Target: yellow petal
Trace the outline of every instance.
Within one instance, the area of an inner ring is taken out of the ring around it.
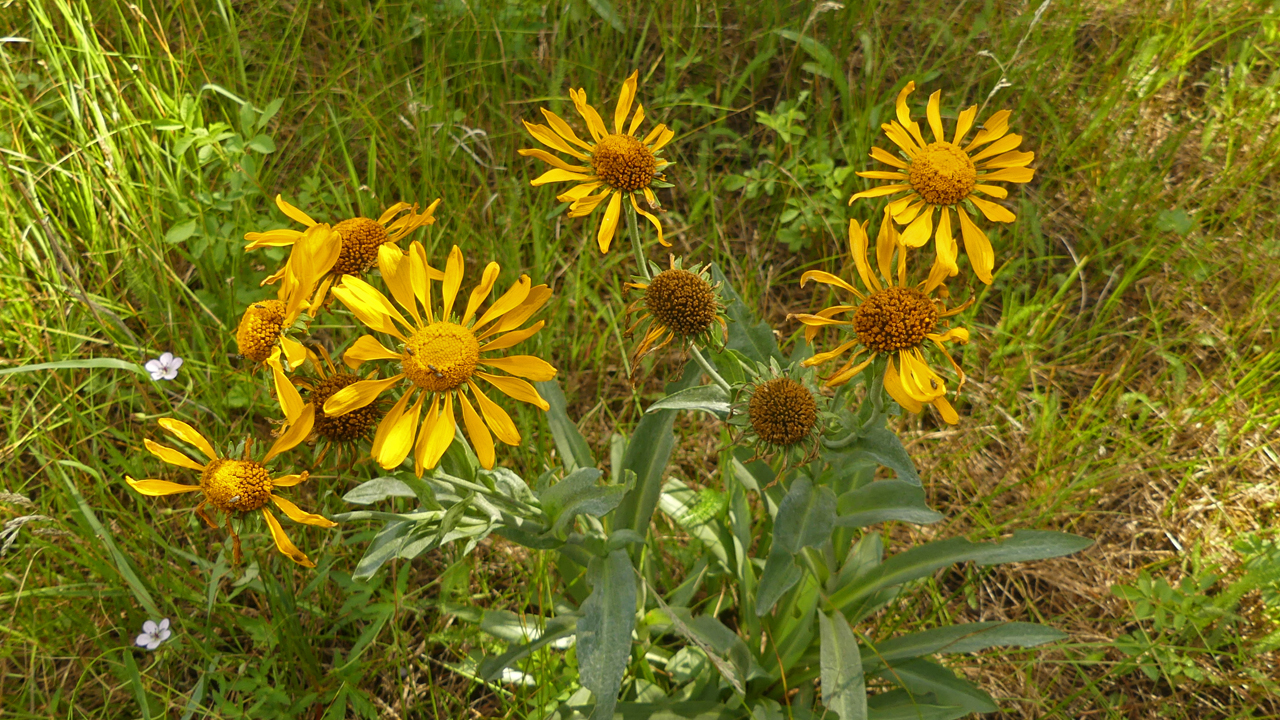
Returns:
[[[294,206],[283,200],[281,194],[276,195],[275,202],[278,207],[284,214],[297,222],[310,227],[317,223],[304,212]]]
[[[627,134],[633,136],[635,135],[636,131],[641,124],[645,116],[643,105],[637,102],[637,108],[629,127]]]
[[[904,203],[898,201],[892,202],[888,206],[895,222],[900,225],[909,225],[918,215],[921,210],[925,208],[927,204],[922,198],[913,195],[903,199],[910,202]]]
[[[378,265],[383,278],[397,303],[402,307],[408,310],[418,324],[422,323],[419,315],[414,295],[410,269],[411,263],[410,256],[391,243],[384,243],[378,249]]]
[[[980,281],[988,285],[992,283],[992,271],[994,267],[994,253],[991,245],[985,233],[975,225],[963,209],[957,209],[966,253],[969,258],[970,264]]]
[[[382,380],[362,380],[343,388],[333,395],[325,402],[323,409],[326,415],[333,416],[339,416],[368,405],[372,402],[383,392],[392,387],[404,378],[404,374],[399,374]]]
[[[615,133],[622,134],[624,125],[630,111],[636,92],[638,77],[638,70],[636,70],[623,82],[615,112],[614,122]]]
[[[573,181],[587,181],[594,180],[595,176],[586,172],[574,172],[558,168],[552,168],[531,181],[531,185],[535,187],[554,182]]]
[[[1020,145],[1022,139],[1020,135],[1012,134],[1003,137],[993,142],[990,146],[978,153],[971,156],[971,160],[976,164],[983,160],[1014,150]]]
[[[935,249],[937,257],[937,262],[947,269],[949,275],[959,270],[956,262],[958,247],[952,231],[950,216],[950,212],[947,207],[942,207],[935,242]]]
[[[486,469],[492,469],[495,463],[495,450],[492,435],[466,396],[465,392],[459,392],[458,397],[466,433],[481,464]]]
[[[511,347],[526,339],[542,329],[545,325],[545,321],[539,321],[528,328],[521,330],[508,333],[484,345],[480,349],[481,352],[486,352],[504,349]]]
[[[203,471],[206,465],[193,460],[177,450],[154,442],[149,439],[144,439],[144,445],[147,450],[166,463],[198,471]]]
[[[432,225],[437,221],[433,214],[443,199],[437,197],[423,212],[418,212],[417,203],[408,209],[407,213],[396,219],[388,225],[386,224],[395,213],[385,212],[378,222],[386,227],[388,238],[387,242],[395,242],[420,227]],[[399,203],[394,207],[398,208],[397,213],[401,210],[407,208],[407,203]]]
[[[984,123],[984,127],[964,149],[968,151],[994,141],[1005,135],[1008,129],[1008,120],[1011,114],[1010,110],[1002,110],[995,113]]]
[[[881,128],[885,133],[886,137],[906,153],[912,159],[922,151],[922,145],[918,145],[910,132],[896,121],[892,121],[887,124],[882,124]],[[910,124],[914,126],[915,122]]]
[[[375,433],[371,450],[371,457],[377,458],[385,441],[401,418],[408,403],[414,394],[414,389],[407,390],[381,420]]]
[[[909,82],[902,88],[897,96],[895,104],[896,114],[898,121],[905,126],[910,120],[910,116],[906,101],[907,96],[914,91],[916,86],[913,80]]]
[[[218,457],[211,443],[201,434],[191,426],[181,421],[171,418],[160,418],[157,423],[166,431],[196,448],[212,461]]]
[[[303,402],[297,389],[287,378],[279,361],[279,348],[275,348],[266,363],[271,369],[272,377],[279,404],[286,417],[286,422],[293,423],[298,421],[303,409]]]
[[[531,384],[518,378],[493,375],[488,373],[477,371],[476,375],[486,380],[503,392],[514,399],[534,405],[545,411],[549,409],[549,405]]]
[[[508,445],[518,445],[521,440],[520,434],[506,412],[499,406],[488,398],[474,381],[468,380],[467,385],[476,396],[484,420],[497,438]]]
[[[1000,199],[1004,199],[1007,198],[1008,193],[1006,189],[1000,186],[980,184],[974,185],[974,190],[983,194]]]
[[[552,129],[563,138],[588,151],[592,149],[590,145],[579,138],[571,127],[561,117],[541,107],[540,110]],[[583,159],[587,158],[574,152],[574,154]]]
[[[315,564],[301,551],[292,543],[278,521],[267,506],[263,506],[262,512],[268,524],[274,541],[279,551],[298,564],[310,568],[314,568]]]
[[[139,493],[148,496],[163,496],[175,494],[199,491],[201,487],[197,485],[187,485],[156,479],[136,480],[126,474],[125,479],[132,488]]]
[[[958,414],[950,403],[944,396],[940,396],[932,401],[932,404],[942,417],[945,422],[952,425],[958,424],[959,420]]]
[[[390,301],[375,288],[357,277],[350,275],[344,275],[341,283],[333,288],[333,294],[363,323],[371,329],[393,335],[407,341],[406,337],[392,320],[407,328],[413,327],[392,305]]]
[[[418,395],[418,399],[408,411],[397,413],[393,424],[389,425],[384,437],[375,437],[374,459],[385,469],[394,469],[399,467],[412,449],[421,414],[422,404],[428,393],[423,392]],[[408,391],[397,405],[403,410],[404,403],[413,393]],[[381,425],[376,435],[383,435]],[[390,412],[387,421],[393,420]]]
[[[587,101],[584,89],[579,89],[576,93],[571,89],[570,94],[577,110],[586,122],[593,139],[597,142],[607,135],[607,129],[598,113]]]
[[[952,144],[959,146],[965,136],[972,127],[977,111],[977,105],[971,105],[970,107],[962,111],[958,117],[956,130]]]
[[[1016,216],[1006,208],[996,203],[979,198],[971,195],[968,199],[979,209],[988,220],[995,222],[1012,222],[1016,220]]]
[[[663,125],[659,125],[657,129],[660,131],[656,140],[650,147],[650,150],[656,154],[662,150],[674,137],[675,131]]]
[[[441,409],[433,424],[424,427],[423,434],[419,439],[415,453],[415,468],[434,469],[455,438],[456,422],[453,411],[452,398],[452,393],[445,394]],[[433,401],[433,411],[436,409]]]
[[[847,321],[843,321],[823,316],[820,314],[811,314],[798,313],[787,316],[791,318],[798,320],[803,324],[810,326],[817,327],[833,325],[846,325],[851,324]]]
[[[895,366],[895,359],[892,355],[888,361],[883,383],[885,389],[895,401],[904,409],[910,412],[917,413],[921,412],[923,407],[921,403],[908,395],[903,387],[900,376]]]
[[[811,270],[802,274],[801,281],[801,287],[804,287],[810,280],[824,284],[833,285],[847,291],[856,296],[863,296],[857,289],[839,277],[825,271]],[[851,221],[851,224],[856,224],[856,221]]]
[[[273,487],[290,487],[295,486],[305,481],[309,476],[309,472],[304,472],[300,474],[291,474],[279,476],[272,479],[272,483]]]
[[[592,192],[602,186],[603,182],[597,181],[578,185],[556,196],[556,199],[562,202],[576,203],[586,197]]]
[[[446,322],[451,320],[452,311],[462,279],[464,270],[464,262],[462,252],[458,246],[454,244],[446,263],[445,278],[442,284],[443,305],[440,320]]]
[[[570,218],[584,217],[592,212],[606,199],[613,193],[607,187],[602,193],[595,195],[588,195],[572,203],[567,214]]]
[[[1024,167],[1035,159],[1035,153],[1030,151],[1026,152],[1013,150],[989,159],[977,166],[979,170],[984,170],[1019,167]]]
[[[998,170],[993,172],[982,175],[978,178],[985,182],[998,181],[1022,183],[1030,182],[1033,178],[1035,169],[1022,167],[1013,167]]]
[[[929,339],[939,342],[955,341],[961,344],[967,344],[970,339],[970,334],[966,327],[955,327],[942,334],[931,333],[926,335]]]
[[[531,288],[524,301],[516,308],[502,315],[501,319],[489,330],[481,335],[481,339],[517,328],[540,309],[553,294],[548,285],[542,284]]]
[[[859,171],[857,174],[861,177],[872,179],[880,179],[904,181],[908,179],[908,175],[902,172],[884,171]]]
[[[515,309],[523,303],[530,293],[530,287],[531,281],[527,275],[522,275],[517,282],[501,297],[491,305],[471,329],[477,331],[490,322]]]
[[[281,434],[268,451],[263,460],[265,464],[281,453],[293,448],[307,438],[313,428],[315,408],[314,403],[307,403],[302,409],[297,419]]]
[[[251,242],[245,246],[244,251],[252,250],[264,247],[273,247],[288,246],[293,244],[303,235],[299,231],[287,229],[278,229],[261,232],[251,232],[245,234],[244,239]]]
[[[869,239],[866,232],[867,223],[858,223],[851,218],[849,225],[849,245],[851,254],[855,262],[856,267],[864,286],[871,290],[881,290],[881,285],[870,270],[867,255],[867,251]],[[885,229],[882,224],[881,235]]]
[[[525,121],[522,121],[525,128],[534,138],[545,145],[554,149],[574,156],[586,160],[586,156],[570,147],[564,140],[549,128],[545,126]]]
[[[633,193],[629,195],[631,203],[635,211],[640,215],[644,217],[656,228],[658,236],[658,243],[668,247],[672,245],[664,239],[662,226],[657,217],[641,209],[636,201],[635,194]]]
[[[394,352],[386,348],[375,337],[368,335],[363,335],[354,342],[345,352],[343,356],[344,363],[350,368],[355,369],[365,362],[373,360],[398,360],[403,357],[401,353]]]
[[[936,142],[945,142],[945,137],[941,120],[940,111],[940,101],[941,91],[937,90],[931,95],[927,105],[927,117],[928,123],[934,135]]]
[[[519,149],[518,153],[523,156],[533,157],[543,161],[558,169],[574,173],[589,173],[590,169],[586,166],[570,164],[559,158],[543,150],[534,148],[536,149]]]
[[[408,255],[409,261],[410,280],[416,300],[422,305],[427,322],[435,322],[431,305],[431,288],[430,284],[432,280],[443,280],[443,274],[431,267],[427,261],[425,249],[420,242],[414,241],[410,246]]]
[[[852,365],[852,358],[850,361],[849,366],[832,375],[824,384],[828,387],[837,387],[846,383],[861,372],[874,361],[874,355],[856,365]]]
[[[931,402],[936,398],[946,393],[945,386],[942,380],[923,359],[918,349],[914,348],[899,351],[898,356],[900,364],[900,377],[904,390],[908,395],[922,403]]]
[[[898,157],[878,147],[873,146],[870,155],[874,159],[889,165],[905,170],[909,168],[908,164]]]
[[[903,231],[900,237],[900,242],[907,247],[917,248],[927,244],[933,232],[933,218],[935,206],[930,205]]]
[[[606,209],[605,214],[598,231],[597,238],[598,244],[602,253],[607,253],[615,233],[621,210],[621,192],[615,192],[612,197]]]
[[[478,364],[499,369],[512,375],[539,382],[551,380],[556,376],[557,369],[544,360],[531,355],[518,355],[499,358],[481,358]]]
[[[911,190],[910,184],[892,184],[872,188],[855,194],[850,199],[850,203],[859,199],[880,197],[893,194],[904,191]]]
[[[829,320],[839,314],[851,311],[856,311],[858,306],[854,305],[836,305],[824,309],[813,315],[801,314],[789,314],[787,319],[800,319],[803,317],[817,318]],[[806,324],[805,331],[805,341],[811,344],[818,333],[821,327],[830,323],[824,323],[821,325],[814,325]],[[846,321],[838,321],[833,324],[850,324]]]
[[[481,281],[471,292],[464,316],[461,320],[461,325],[467,326],[474,317],[476,312],[482,302],[487,299],[500,272],[500,266],[495,262],[490,262],[484,270]]]
[[[835,349],[825,352],[816,354],[800,363],[806,367],[810,367],[823,364],[842,355],[854,346],[858,344],[858,340],[854,339],[840,345]]]
[[[894,251],[899,249],[900,237],[897,231],[887,206],[878,231],[876,245],[876,251],[877,267],[887,286],[894,286],[891,272],[892,260]],[[872,272],[871,276],[874,281],[876,277]]]
[[[303,511],[295,504],[287,499],[275,494],[271,494],[270,498],[285,515],[295,522],[315,526],[328,528],[337,527],[336,523],[320,515]]]
[[[284,357],[287,361],[291,372],[298,369],[307,361],[307,352],[306,347],[299,342],[291,338],[282,336],[280,339],[281,350]]]

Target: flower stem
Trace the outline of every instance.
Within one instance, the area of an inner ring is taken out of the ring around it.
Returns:
[[[702,355],[696,344],[691,344],[690,349],[695,359],[702,368],[711,378],[715,383],[727,392],[731,392],[731,386],[718,372],[716,368]]]
[[[633,251],[642,276],[647,280],[652,279],[647,258],[644,254],[640,237],[638,217],[636,211],[630,202],[624,202],[626,213],[628,229]]]

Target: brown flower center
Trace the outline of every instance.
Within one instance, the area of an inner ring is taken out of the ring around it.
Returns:
[[[639,140],[629,135],[611,134],[601,139],[591,151],[591,163],[598,177],[611,188],[631,192],[637,191],[649,186],[656,174],[657,161],[652,151]]]
[[[419,387],[435,392],[442,392],[454,389],[468,380],[475,371],[479,358],[479,342],[472,331],[458,324],[447,322],[437,322],[415,332],[406,345],[402,363],[402,371]]]
[[[772,379],[757,387],[748,403],[748,417],[752,427],[761,440],[777,446],[790,446],[804,439],[815,427],[817,419],[817,405],[812,393],[800,383],[786,377]]]
[[[273,486],[272,478],[264,466],[258,462],[226,459],[215,459],[206,466],[202,474],[200,484],[204,494],[211,504],[220,510],[241,512],[259,509],[269,502]]]
[[[957,204],[972,192],[976,184],[976,170],[972,159],[958,146],[945,142],[936,142],[929,145],[911,161],[908,173],[910,186],[928,203],[947,206]]]
[[[698,275],[682,269],[672,268],[662,272],[652,279],[645,291],[644,302],[647,309],[658,321],[681,338],[695,337],[709,329],[716,316],[716,304],[714,291],[707,281]]]
[[[279,300],[266,300],[254,303],[247,308],[237,329],[236,336],[239,354],[257,363],[264,362],[270,355],[283,330],[286,304]]]
[[[330,416],[323,411],[323,404],[336,392],[360,380],[358,376],[345,373],[337,373],[321,381],[310,394],[309,399],[316,409],[314,429],[318,435],[331,441],[344,442],[354,441],[367,435],[368,431],[377,423],[381,415],[376,402],[340,416]]]
[[[377,261],[379,247],[389,240],[386,230],[374,220],[363,217],[357,217],[339,222],[333,229],[341,238],[341,248],[339,256],[331,271],[335,275],[349,274],[354,275],[361,275]]]
[[[938,311],[933,302],[922,293],[914,288],[892,287],[872,293],[857,309],[853,318],[853,326],[860,343],[879,354],[919,346],[928,334],[934,332],[938,319]]]

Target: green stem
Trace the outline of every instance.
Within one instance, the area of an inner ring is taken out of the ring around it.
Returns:
[[[705,372],[706,372],[717,385],[727,392],[731,392],[731,386],[718,372],[714,366],[702,355],[699,349],[696,345],[691,344],[690,349],[694,358]]]
[[[647,258],[644,254],[640,237],[638,215],[629,201],[624,203],[626,211],[628,229],[632,246],[632,250],[642,275],[647,281],[652,279]]]

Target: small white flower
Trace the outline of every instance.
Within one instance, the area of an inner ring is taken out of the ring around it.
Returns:
[[[170,622],[167,618],[161,620],[159,624],[150,620],[145,621],[143,627],[143,632],[137,636],[135,643],[137,646],[152,650],[156,649],[159,645],[170,637],[171,633],[169,629]]]
[[[172,380],[176,378],[179,369],[183,363],[183,359],[175,356],[169,352],[165,352],[157,359],[149,360],[144,366],[146,370],[150,373],[153,380]]]

